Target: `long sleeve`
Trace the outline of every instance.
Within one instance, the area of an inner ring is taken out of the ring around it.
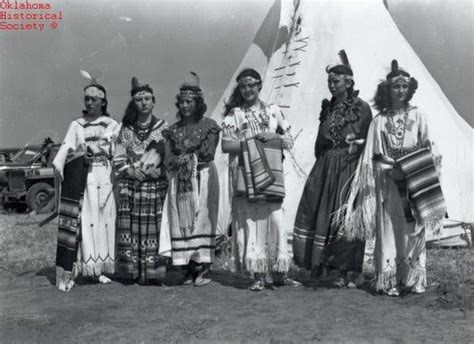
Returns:
[[[66,163],[70,158],[74,154],[84,154],[85,148],[82,144],[78,144],[77,136],[78,126],[74,120],[70,125],[68,129],[65,137],[60,148],[53,161],[53,165],[58,173],[61,175],[61,178],[64,178],[63,174],[63,170]]]
[[[363,107],[362,114],[362,118],[361,122],[360,137],[361,139],[365,139],[367,137],[369,128],[372,121],[372,112],[370,106],[367,104],[365,102]]]
[[[417,110],[417,115],[419,123],[419,130],[418,134],[419,146],[422,147],[431,147],[433,144],[430,139],[430,134],[429,130],[428,123],[425,116],[422,112],[418,111]]]
[[[280,108],[276,106],[275,112],[276,110],[276,114],[278,126],[278,132],[281,136],[282,144],[285,149],[289,150],[293,148],[294,142],[293,137],[291,131],[291,127]]]
[[[118,135],[117,140],[115,146],[114,157],[113,161],[114,163],[116,179],[125,176],[127,169],[131,166],[131,161],[128,156],[127,151],[127,141],[126,128],[123,126]]]
[[[370,106],[366,103],[364,103],[362,110],[362,117],[360,125],[360,137],[358,138],[366,140],[372,119],[372,112]],[[364,149],[366,142],[365,142],[357,147],[359,153],[362,153]]]
[[[442,156],[434,142],[431,139],[428,123],[426,117],[423,112],[417,111],[419,126],[418,138],[419,142],[419,147],[429,147],[433,156],[434,161],[439,177],[441,174],[442,160]]]

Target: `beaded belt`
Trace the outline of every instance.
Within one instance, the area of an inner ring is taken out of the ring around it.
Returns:
[[[414,147],[408,148],[401,148],[389,149],[389,156],[394,159],[398,159],[399,158],[415,151],[419,150],[419,147],[415,146]]]
[[[108,166],[109,162],[109,160],[106,155],[96,155],[92,157],[92,163],[95,164],[104,166]]]

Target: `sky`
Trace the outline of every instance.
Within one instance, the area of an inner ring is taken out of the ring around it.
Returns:
[[[134,75],[143,83],[148,83],[153,87],[157,99],[154,114],[171,122],[175,120],[175,96],[188,71],[195,71],[201,76],[201,83],[210,114],[248,48],[273,1],[131,1],[96,1],[49,1],[52,8],[48,12],[61,11],[64,17],[55,30],[48,28],[41,32],[34,31],[0,32],[0,147],[21,146],[28,142],[38,142],[48,134],[58,141],[62,139],[70,122],[81,115],[83,107],[83,87],[88,83],[80,74],[80,70],[100,70],[103,76],[98,80],[107,87],[109,111],[116,120],[121,120],[129,99],[130,79]],[[388,0],[388,6],[394,20],[460,114],[473,126],[473,44],[472,35],[473,5],[471,1],[439,0],[422,0],[412,1]]]

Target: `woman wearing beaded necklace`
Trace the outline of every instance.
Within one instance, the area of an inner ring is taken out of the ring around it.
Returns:
[[[179,120],[163,133],[167,139],[165,164],[169,173],[170,180],[164,212],[163,223],[163,230],[169,230],[172,262],[173,266],[184,266],[187,271],[183,283],[186,285],[203,286],[211,282],[211,267],[214,257],[219,198],[219,187],[217,171],[214,161],[214,156],[219,140],[220,129],[215,121],[204,116],[207,109],[199,83],[199,77],[192,71],[181,86],[176,98],[177,116]]]
[[[425,116],[415,106],[409,105],[418,85],[417,80],[404,70],[398,68],[397,60],[392,60],[392,71],[387,76],[378,86],[374,100],[376,109],[380,111],[374,119],[368,134],[366,149],[359,164],[357,173],[352,186],[352,194],[348,200],[356,205],[346,213],[345,223],[353,223],[352,228],[358,228],[350,236],[365,237],[374,232],[376,240],[374,255],[374,262],[376,277],[376,290],[392,296],[399,296],[401,286],[408,287],[413,293],[424,293],[426,285],[425,221],[414,213],[412,217],[409,205],[404,203],[403,190],[407,188],[402,186],[404,177],[399,164],[394,161],[426,146],[432,148]],[[441,213],[437,217],[442,219],[445,214]],[[428,222],[433,221],[434,215]]]
[[[251,272],[253,279],[250,289],[254,291],[262,291],[266,286],[279,285],[300,285],[287,277],[290,261],[287,244],[287,230],[283,225],[282,200],[272,202],[264,200],[250,202],[245,195],[238,195],[236,191],[239,175],[242,168],[242,142],[249,138],[255,138],[260,141],[281,140],[280,146],[286,149],[292,149],[293,141],[289,125],[279,107],[275,105],[268,105],[259,99],[259,95],[262,85],[262,81],[259,73],[252,69],[245,69],[235,78],[238,84],[225,107],[225,116],[223,124],[223,132],[222,145],[223,152],[229,154],[229,170],[231,183],[230,188],[233,193],[232,218],[233,256],[237,270]]]
[[[130,276],[141,284],[147,284],[161,281],[165,276],[167,259],[159,254],[162,208],[168,185],[164,170],[160,167],[164,152],[164,139],[162,133],[168,126],[166,122],[155,117],[152,113],[155,103],[155,99],[152,88],[148,85],[140,85],[137,79],[133,77],[131,94],[132,98],[127,107],[122,123],[122,128],[118,136],[115,157],[116,177],[118,181],[118,192],[119,196],[117,250],[118,270]]]
[[[322,102],[318,134],[315,146],[315,155],[317,160],[307,180],[298,209],[295,222],[293,245],[296,264],[312,271],[313,280],[323,279],[329,276],[336,277],[333,282],[335,287],[355,286],[356,275],[362,272],[365,242],[358,240],[344,240],[334,220],[334,212],[344,205],[349,189],[349,184],[363,149],[368,130],[372,117],[369,105],[358,97],[358,91],[354,91],[353,72],[343,49],[339,54],[343,63],[327,67],[328,79],[328,87],[333,97],[330,101],[326,99]]]

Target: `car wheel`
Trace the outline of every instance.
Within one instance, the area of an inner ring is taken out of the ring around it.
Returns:
[[[27,193],[26,198],[26,202],[27,206],[30,210],[34,210],[44,202],[49,196],[48,190],[52,188],[49,184],[41,182],[35,184],[30,187]],[[55,203],[53,197],[44,208],[41,209],[40,213],[45,213],[53,211]]]

